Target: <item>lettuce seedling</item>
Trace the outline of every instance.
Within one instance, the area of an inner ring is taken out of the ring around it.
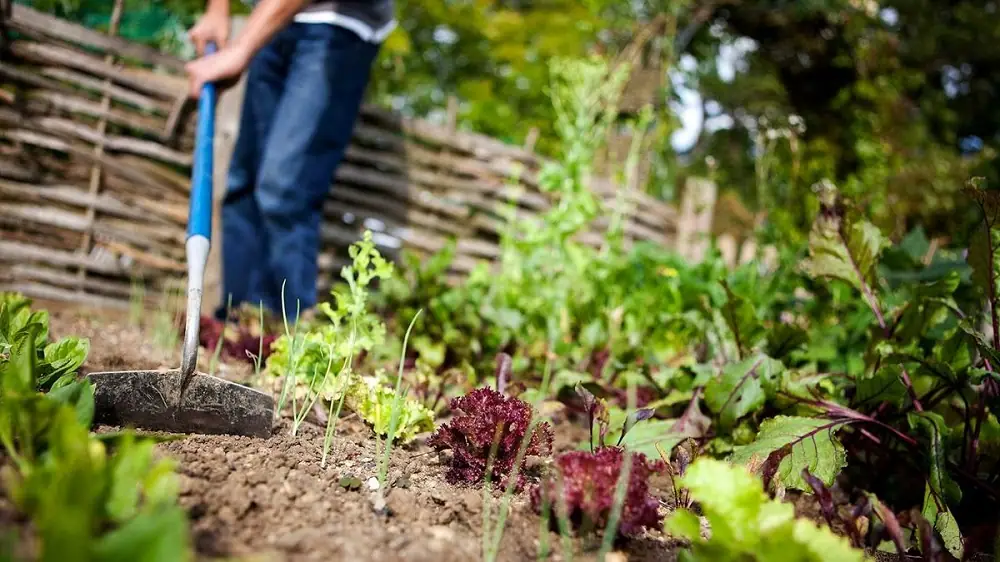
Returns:
[[[420,433],[434,430],[434,414],[419,401],[406,397],[404,391],[397,400],[397,391],[381,382],[382,377],[362,377],[354,374],[348,387],[344,405],[372,426],[377,435],[388,438],[390,433],[394,406],[398,408],[394,440],[403,443],[411,441]]]
[[[492,464],[491,478],[502,479],[512,473],[520,444],[529,429],[533,413],[530,405],[516,397],[506,397],[498,391],[488,388],[480,388],[450,402],[450,409],[456,414],[450,423],[443,423],[428,441],[428,445],[439,450],[451,449],[453,453],[452,464],[445,478],[453,484],[463,483],[474,484],[480,482],[485,476],[492,448],[497,444]],[[545,456],[551,454],[552,433],[547,421],[537,424],[528,444],[526,455]],[[524,477],[519,473],[517,487],[522,486]]]

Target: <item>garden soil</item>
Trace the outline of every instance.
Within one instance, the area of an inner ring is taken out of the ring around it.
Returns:
[[[290,420],[281,420],[270,439],[223,436],[193,436],[159,445],[160,451],[176,460],[181,478],[181,503],[189,512],[196,549],[201,559],[226,558],[285,561],[437,562],[482,560],[483,493],[480,487],[457,487],[446,483],[447,453],[437,453],[425,446],[421,438],[410,446],[394,448],[383,506],[366,485],[377,472],[378,455],[372,434],[358,419],[348,415],[338,424],[326,467],[320,465],[324,436],[322,427],[306,423],[295,437],[290,436]],[[38,302],[36,307],[50,309],[52,336],[76,335],[91,338],[91,352],[83,371],[173,368],[178,361],[179,351],[156,349],[141,331],[128,325],[126,317],[102,314]],[[541,524],[523,493],[513,503],[498,561],[536,560]],[[675,559],[675,543],[658,531],[620,544],[610,560],[668,562]],[[587,431],[564,423],[556,425],[556,450],[571,449]],[[573,560],[595,560],[597,545],[575,542]],[[221,367],[217,374],[238,380],[251,374],[243,365]],[[562,560],[558,534],[547,533],[553,560]],[[666,502],[669,482],[653,482],[657,493]],[[208,353],[201,353],[201,368],[207,370]],[[495,515],[498,500],[489,503]]]

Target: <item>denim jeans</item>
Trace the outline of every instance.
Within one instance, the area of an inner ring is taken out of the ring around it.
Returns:
[[[378,47],[344,28],[328,24],[292,23],[278,34],[253,59],[248,70],[238,138],[233,153],[222,210],[222,307],[215,314],[222,318],[229,297],[234,309],[244,303],[261,305],[275,313],[282,313],[281,291],[283,283],[287,316],[294,320],[297,308],[305,311],[315,306],[317,299],[318,260],[323,203],[350,139]]]

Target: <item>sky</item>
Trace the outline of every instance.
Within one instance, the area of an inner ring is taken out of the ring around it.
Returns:
[[[732,127],[733,119],[727,115],[721,115],[704,121],[701,107],[704,102],[699,92],[693,74],[698,64],[696,58],[689,54],[683,54],[678,62],[677,68],[670,70],[671,82],[681,101],[671,105],[681,123],[681,128],[672,135],[671,144],[676,151],[682,153],[691,150],[704,128],[711,131]],[[754,41],[746,38],[741,38],[730,44],[723,45],[716,60],[719,77],[726,82],[733,80],[745,54],[752,51],[755,47]]]

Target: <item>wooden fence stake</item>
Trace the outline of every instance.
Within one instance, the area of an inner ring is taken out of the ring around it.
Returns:
[[[111,96],[106,92],[102,95],[101,106],[101,116],[97,125],[98,141],[94,148],[94,154],[99,159],[104,155],[108,116],[111,106]],[[86,219],[87,226],[84,232],[80,248],[82,253],[88,254],[92,251],[94,239],[94,226],[97,216],[96,206],[90,203],[86,210]],[[103,167],[96,161],[91,168],[88,193],[91,199],[95,199],[100,190],[102,179]],[[117,35],[123,10],[124,0],[115,0],[109,22],[109,35],[113,37]],[[81,266],[77,272],[78,284],[77,289],[80,293],[84,292],[87,269]],[[105,62],[109,65],[114,64],[116,57],[112,54],[105,56]],[[112,85],[111,79],[106,79],[105,83],[108,88]]]
[[[717,185],[710,180],[702,178],[688,178],[682,198],[678,221],[676,247],[679,253],[692,262],[697,263],[702,260],[710,244],[710,238],[717,192]]]

